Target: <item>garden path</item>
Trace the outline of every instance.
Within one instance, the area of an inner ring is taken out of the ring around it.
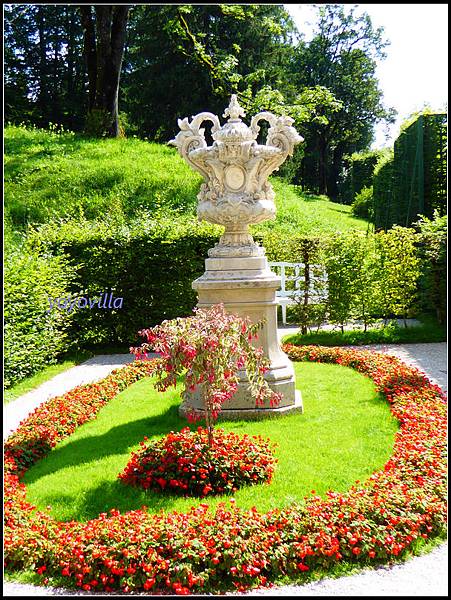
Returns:
[[[334,579],[326,578],[316,582],[303,585],[291,585],[251,591],[243,594],[235,593],[229,595],[323,596],[448,596],[448,552],[446,542],[425,555],[413,558],[395,566],[364,570],[354,575]],[[133,360],[133,355],[115,355],[97,356],[56,376],[36,389],[27,393],[4,407],[4,439],[19,425],[21,421],[41,403],[53,396],[62,394],[76,386],[103,378],[115,368]],[[447,344],[443,343],[358,346],[362,349],[366,348],[395,355],[426,373],[428,377],[446,391],[447,387]],[[4,582],[3,595],[8,596],[85,595],[96,595],[91,592],[43,587],[8,582]],[[299,330],[285,327],[278,330],[280,337],[296,332]]]

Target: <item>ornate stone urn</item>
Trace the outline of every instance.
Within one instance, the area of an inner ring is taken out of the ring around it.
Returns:
[[[248,391],[248,385],[245,372],[240,373],[240,385],[234,397],[224,405],[220,416],[226,418],[259,418],[278,415],[294,410],[302,412],[301,394],[295,390],[294,370],[290,361],[280,348],[277,336],[277,304],[274,293],[280,286],[280,278],[270,271],[264,249],[256,244],[249,232],[248,225],[275,218],[274,192],[267,179],[293,152],[294,146],[304,140],[292,126],[293,119],[285,116],[278,117],[269,112],[261,112],[251,118],[250,128],[240,119],[246,115],[233,94],[230,103],[223,116],[229,118],[222,128],[217,116],[205,111],[189,119],[177,120],[181,131],[169,143],[176,146],[180,154],[192,168],[205,178],[198,195],[198,219],[225,226],[225,231],[218,242],[208,253],[205,273],[191,284],[198,293],[198,306],[205,308],[222,302],[229,312],[250,317],[254,322],[264,319],[265,323],[257,341],[272,364],[265,377],[274,390],[283,394],[283,399],[278,408],[255,408],[255,402]],[[265,145],[256,142],[260,128],[258,122],[264,119],[270,124]],[[213,125],[211,131],[214,142],[208,147],[201,126],[204,121],[211,121]],[[200,399],[194,394],[189,402],[201,409]],[[186,409],[182,403],[181,413]]]

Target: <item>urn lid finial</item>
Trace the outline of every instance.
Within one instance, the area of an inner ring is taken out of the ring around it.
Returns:
[[[245,118],[245,112],[243,108],[239,105],[236,94],[232,94],[231,99],[229,106],[225,110],[223,114],[223,118],[229,117],[228,121],[241,121],[240,116]]]

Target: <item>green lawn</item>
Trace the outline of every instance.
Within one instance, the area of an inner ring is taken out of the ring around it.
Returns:
[[[252,486],[238,490],[234,496],[239,506],[247,508],[254,506],[264,511],[300,500],[313,489],[322,495],[328,490],[344,491],[358,479],[362,480],[382,466],[391,454],[397,425],[385,400],[377,394],[371,380],[352,370],[338,365],[295,363],[296,379],[304,401],[305,414],[286,416],[280,419],[255,422],[225,422],[220,426],[239,433],[258,434],[268,437],[279,445],[277,452],[279,463],[271,485]],[[185,511],[200,500],[140,490],[125,485],[116,478],[125,466],[132,450],[136,450],[143,437],[156,438],[187,425],[178,415],[179,391],[175,390],[163,394],[156,392],[150,379],[145,379],[125,390],[101,410],[95,421],[84,424],[71,436],[62,442],[46,457],[29,470],[24,478],[28,491],[28,500],[42,509],[51,506],[53,516],[61,520],[92,518],[114,507],[124,511],[147,506],[150,511],[169,510]],[[213,506],[224,497],[210,497],[207,502]]]
[[[107,214],[128,220],[148,208],[152,214],[161,210],[165,213],[169,211],[195,217],[197,195],[203,178],[187,166],[174,148],[134,138],[98,140],[67,132],[60,134],[44,130],[13,126],[6,126],[4,137],[5,153],[4,168],[5,190],[4,194],[7,219],[13,230],[22,230],[30,223],[45,223],[52,219],[77,218],[83,213],[88,219],[102,218]],[[271,178],[276,194],[277,220],[257,226],[254,230],[263,233],[274,230],[283,233],[295,231],[302,234],[316,234],[353,229],[367,230],[368,222],[351,216],[350,207],[330,202],[326,197],[302,194],[296,186],[289,185],[277,178]]]
[[[446,341],[446,329],[429,316],[421,316],[421,325],[406,327],[391,323],[386,326],[370,328],[365,332],[361,329],[340,331],[336,330],[321,330],[304,334],[299,333],[283,337],[283,343],[298,345],[346,346],[351,345],[384,344],[429,343]]]

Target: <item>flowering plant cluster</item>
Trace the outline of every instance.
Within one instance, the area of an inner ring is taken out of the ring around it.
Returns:
[[[271,481],[276,461],[271,449],[271,443],[259,436],[238,435],[232,432],[226,433],[221,429],[214,429],[211,447],[208,442],[208,431],[200,426],[193,432],[187,427],[178,432],[171,432],[163,438],[149,443],[141,442],[141,449],[133,455],[119,478],[125,483],[142,487],[173,492],[185,495],[202,496],[232,492],[245,485],[267,482]]]
[[[298,577],[305,572],[328,568],[344,560],[362,564],[377,564],[402,555],[419,540],[443,534],[446,522],[446,400],[443,392],[415,368],[409,367],[396,358],[368,351],[332,348],[286,346],[285,350],[295,360],[339,363],[356,369],[374,380],[378,389],[388,397],[393,415],[400,421],[392,455],[385,465],[363,482],[356,482],[346,493],[328,492],[324,498],[312,493],[303,503],[262,513],[255,509],[241,510],[235,503],[221,504],[212,512],[204,502],[185,513],[149,514],[143,508],[122,514],[115,510],[87,522],[58,522],[47,512],[38,510],[27,501],[25,488],[17,475],[49,449],[53,442],[69,434],[72,427],[65,429],[67,418],[80,422],[127,382],[131,383],[151,370],[152,363],[132,363],[94,386],[85,386],[60,398],[61,406],[50,401],[41,406],[43,427],[37,414],[30,416],[8,440],[5,447],[4,536],[4,556],[6,570],[33,569],[42,575],[44,583],[61,583],[62,577],[68,586],[76,586],[88,591],[151,591],[181,594],[216,592],[232,588],[243,590],[252,586],[265,585],[281,576]],[[20,450],[29,446],[43,449],[26,457]],[[74,398],[75,416],[68,398]],[[76,403],[78,394],[85,400]],[[42,445],[37,444],[41,435],[44,439]]]
[[[239,379],[238,370],[245,369],[249,382],[249,389],[255,399],[257,407],[264,407],[267,401],[270,407],[275,407],[280,403],[281,395],[271,390],[263,375],[269,369],[269,361],[263,354],[262,348],[253,346],[252,339],[258,339],[258,331],[264,322],[252,324],[249,318],[242,318],[226,312],[223,305],[213,305],[209,310],[194,308],[194,316],[164,321],[161,325],[138,332],[148,340],[137,348],[129,348],[138,360],[145,359],[150,351],[161,352],[161,359],[156,370],[157,379],[156,388],[164,392],[170,385],[176,385],[178,376],[185,375],[185,389],[182,395],[187,405],[191,405],[190,420],[194,421],[205,418],[211,446],[213,424],[223,404],[233,396],[237,389]],[[190,394],[200,393],[204,410],[195,409],[190,402]]]

